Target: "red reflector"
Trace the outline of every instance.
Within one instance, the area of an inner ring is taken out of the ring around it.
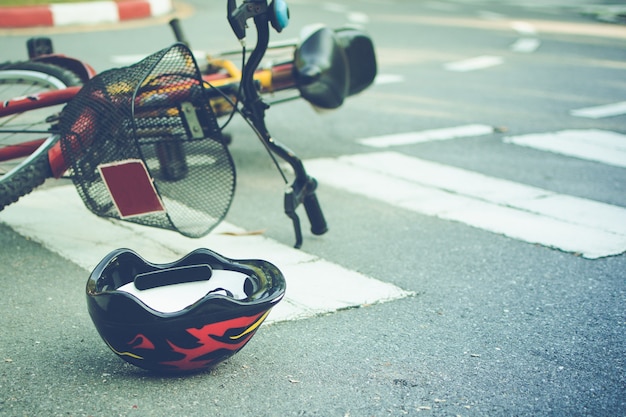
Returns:
[[[142,160],[134,159],[99,165],[98,168],[121,218],[131,217],[166,211],[156,189]]]

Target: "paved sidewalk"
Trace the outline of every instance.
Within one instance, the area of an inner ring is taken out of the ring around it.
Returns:
[[[118,1],[106,0],[105,1],[78,3],[63,3],[35,6],[0,7],[0,28],[50,27],[55,26],[82,25],[108,23],[116,23],[122,21],[145,18],[167,14],[173,10],[172,0],[122,0]]]

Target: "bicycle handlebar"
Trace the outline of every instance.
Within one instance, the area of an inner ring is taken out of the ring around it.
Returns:
[[[328,231],[327,224],[315,192],[317,186],[317,182],[313,177],[308,177],[305,183],[295,183],[286,190],[284,198],[284,209],[286,214],[293,222],[296,239],[295,248],[300,248],[303,240],[301,230],[300,221],[296,211],[299,204],[303,204],[311,225],[311,232],[316,235],[324,234]]]
[[[279,32],[285,27],[288,21],[288,13],[285,3],[279,1],[280,5],[276,8],[277,0],[273,2],[274,8],[268,8],[266,0],[244,0],[240,6],[236,7],[235,0],[228,0],[228,19],[235,34],[241,41],[245,36],[245,24],[250,17],[254,20],[257,36],[257,42],[242,72],[242,99],[244,116],[253,124],[260,138],[271,151],[290,164],[295,174],[295,179],[285,192],[284,201],[284,210],[287,216],[292,220],[296,237],[295,247],[299,248],[302,244],[302,235],[300,221],[296,211],[298,205],[303,204],[311,226],[311,232],[316,235],[327,233],[328,227],[315,192],[318,182],[307,174],[302,162],[293,152],[272,138],[265,124],[265,111],[269,106],[262,100],[254,83],[254,74],[269,45],[269,23]]]
[[[175,37],[177,41],[182,43],[188,47],[190,47],[189,43],[185,36],[181,26],[178,18],[174,18],[169,21],[170,26],[172,29],[174,33]]]
[[[253,19],[256,32],[256,44],[241,72],[240,87],[241,97],[237,98],[242,104],[241,114],[251,125],[268,150],[290,164],[295,174],[295,179],[285,192],[284,199],[284,212],[292,220],[296,237],[295,247],[299,248],[302,244],[302,235],[300,222],[296,210],[302,203],[311,225],[311,232],[316,235],[327,233],[328,227],[315,191],[317,187],[317,181],[308,175],[301,160],[291,151],[283,145],[272,138],[265,124],[265,112],[270,106],[263,101],[255,82],[254,76],[269,46],[269,25],[279,32],[288,24],[289,14],[287,6],[284,0],[273,0],[269,6],[267,0],[244,0],[237,7],[237,0],[227,0],[227,15],[228,21],[236,37],[245,45],[244,40],[246,36],[247,20]],[[178,19],[172,19],[170,25],[176,38],[180,42],[189,46],[181,27]]]

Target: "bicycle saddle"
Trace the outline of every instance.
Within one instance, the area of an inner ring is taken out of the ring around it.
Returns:
[[[333,109],[342,105],[345,98],[363,90],[373,83],[377,70],[374,48],[371,39],[363,32],[355,28],[344,28],[333,30],[323,26],[305,27],[303,39],[296,49],[294,58],[296,82],[302,97],[317,107],[328,109]]]

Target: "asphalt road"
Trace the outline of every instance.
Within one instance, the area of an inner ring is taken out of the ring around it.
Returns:
[[[433,1],[345,1],[340,4],[299,0],[291,2],[291,26],[276,39],[294,37],[302,25],[322,21],[333,27],[349,22],[363,24],[376,42],[380,81],[333,113],[319,115],[302,101],[270,108],[268,124],[275,137],[289,145],[321,179],[319,194],[331,231],[320,238],[306,233],[302,250],[340,266],[410,292],[410,296],[388,302],[361,305],[300,320],[288,320],[265,325],[242,351],[210,372],[189,376],[164,377],[141,371],[116,358],[99,337],[88,316],[83,290],[89,271],[59,249],[38,243],[50,239],[35,229],[27,238],[15,232],[5,214],[0,212],[0,291],[4,300],[0,312],[0,416],[398,416],[407,415],[460,416],[561,415],[616,416],[626,414],[625,338],[626,266],[623,212],[626,208],[626,175],[623,152],[626,116],[619,105],[626,98],[626,26],[601,22],[584,13],[593,2]],[[4,59],[19,60],[26,56],[24,41],[34,33],[50,33],[57,51],[85,59],[100,71],[169,45],[173,38],[164,22],[152,21],[108,27],[5,32],[0,38]],[[235,138],[231,147],[238,171],[238,189],[226,221],[248,230],[266,229],[265,236],[286,246],[293,243],[291,224],[282,214],[282,182],[263,150],[240,120],[228,128]],[[185,2],[183,24],[194,49],[218,50],[237,46],[222,16],[225,6],[197,0]],[[597,155],[571,135],[557,152],[519,144],[531,134],[543,134],[538,143],[552,143],[558,132],[581,132],[600,148]],[[503,196],[521,186],[520,193],[540,190],[561,203],[519,213],[517,199]],[[555,226],[562,216],[584,222],[585,229]],[[493,184],[498,204],[486,190],[467,190],[470,184]],[[320,279],[330,297],[338,295],[331,279]],[[393,134],[411,134],[405,144],[391,144]],[[361,140],[376,137],[385,147],[376,149]],[[421,203],[441,197],[441,211]],[[470,134],[468,126],[491,127],[486,133]],[[580,109],[597,109],[599,117],[580,116]],[[433,192],[430,182],[454,178]],[[42,210],[41,218],[52,225],[57,220]],[[424,161],[437,163],[437,171],[426,171]],[[460,137],[450,138],[448,128],[459,128]],[[345,179],[367,181],[352,188]],[[547,237],[526,234],[538,228]],[[363,171],[353,171],[358,156]],[[618,243],[605,251],[609,237]],[[610,141],[598,132],[617,134]]]

